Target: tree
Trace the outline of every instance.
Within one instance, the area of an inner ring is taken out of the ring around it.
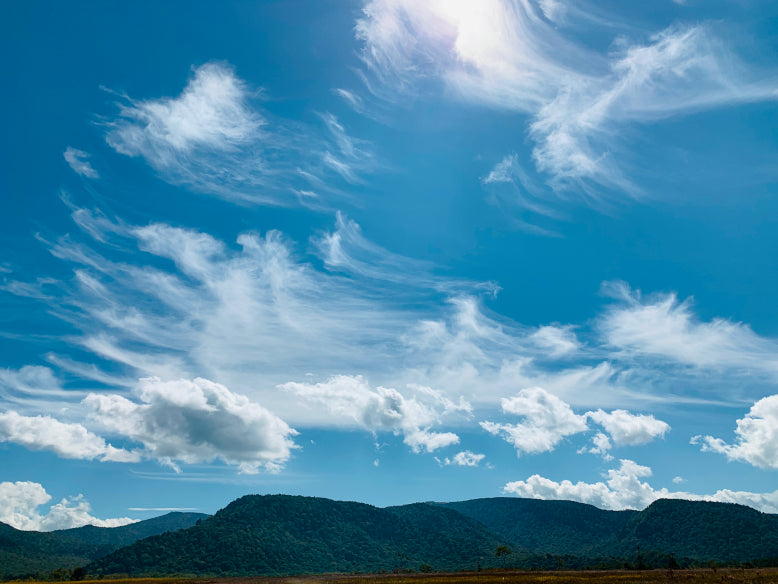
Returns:
[[[496,548],[495,552],[495,556],[502,559],[503,569],[505,569],[506,556],[511,555],[512,551],[509,546],[501,545]]]

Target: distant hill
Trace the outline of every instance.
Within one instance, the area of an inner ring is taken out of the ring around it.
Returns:
[[[385,509],[377,508],[366,504],[308,497],[280,495],[266,496],[253,495],[240,498],[198,525],[186,530],[141,540],[87,566],[89,574],[125,573],[130,575],[184,573],[205,575],[281,574],[391,570],[409,568],[418,569],[421,564],[430,564],[438,569],[475,568],[480,556],[490,557],[499,538],[491,536],[483,526],[471,534],[467,528],[475,525],[472,520],[431,506]],[[446,529],[439,528],[445,521]]]
[[[639,546],[642,550],[654,550],[702,560],[739,561],[761,558],[778,557],[778,515],[762,513],[746,506],[735,504],[663,499],[654,502],[642,512],[634,514],[619,533],[613,549],[614,554],[625,555],[631,553]]]
[[[169,513],[162,516],[115,528],[102,528],[91,526],[48,532],[22,531],[0,522],[0,578],[7,579],[46,574],[58,568],[75,568],[148,536],[190,527],[208,515],[196,513]]]
[[[623,529],[631,519],[640,514],[636,511],[606,511],[590,505],[571,501],[553,501],[505,497],[499,497],[438,504],[442,507],[453,510],[478,521],[491,531],[510,541],[515,547],[536,553],[565,554],[590,557],[614,555],[617,550],[612,538]]]
[[[778,555],[778,516],[760,513],[744,506],[716,503],[660,500],[643,511],[607,511],[571,501],[544,501],[513,498],[481,499],[451,503],[420,503],[383,509],[364,504],[308,497],[255,495],[243,497],[192,528],[142,540],[87,565],[88,574],[158,575],[180,573],[203,575],[261,575],[417,569],[424,563],[436,569],[457,570],[499,566],[501,561],[494,557],[497,546],[508,545],[513,551],[506,559],[506,566],[532,568],[624,567],[628,565],[666,566],[672,556],[685,565],[709,561],[744,561]]]
[[[58,567],[85,566],[87,573],[96,576],[127,574],[132,576],[181,574],[239,576],[342,572],[374,572],[426,568],[456,570],[505,566],[520,568],[666,567],[671,560],[685,566],[709,562],[743,562],[768,558],[762,565],[778,562],[778,515],[765,514],[741,505],[661,499],[642,511],[607,511],[571,501],[545,501],[505,497],[445,503],[419,503],[382,509],[361,503],[287,495],[251,495],[240,498],[210,517],[197,514],[172,514],[124,527],[109,529],[88,527],[49,533],[22,532],[0,523],[0,576],[6,577],[48,572]],[[494,557],[497,546],[508,546],[512,553],[502,558]]]

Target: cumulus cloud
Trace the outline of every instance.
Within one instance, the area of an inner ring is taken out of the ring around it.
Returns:
[[[528,0],[487,0],[476,3],[441,1],[419,3],[408,0],[368,0],[356,22],[355,33],[362,46],[362,59],[378,84],[368,84],[367,88],[384,99],[397,101],[396,94],[438,93],[429,87],[433,80],[466,101],[531,115],[529,133],[536,143],[532,156],[539,171],[546,174],[555,190],[571,188],[596,200],[602,188],[634,195],[639,192],[615,155],[625,146],[617,141],[623,127],[690,112],[776,98],[776,84],[738,59],[719,34],[707,25],[674,26],[632,41],[622,37],[617,49],[605,54],[566,37],[557,25],[574,17],[587,17],[585,11],[567,10],[567,4],[554,0],[542,0],[537,6]]]
[[[435,459],[443,466],[455,466],[476,467],[480,465],[481,461],[485,458],[485,454],[476,454],[469,450],[465,450],[458,453],[451,458]]]
[[[692,444],[700,444],[703,451],[712,452],[723,454],[730,460],[737,460],[744,461],[761,468],[772,469],[778,469],[778,395],[772,395],[759,400],[753,405],[748,413],[741,419],[737,420],[736,435],[736,440],[734,444],[728,444],[724,440],[710,436],[696,436],[691,439]]]
[[[625,410],[604,411],[600,410],[576,414],[568,403],[541,387],[523,389],[514,397],[501,399],[503,413],[521,416],[524,420],[517,424],[504,424],[482,421],[481,426],[489,433],[501,436],[516,448],[518,454],[526,453],[533,454],[552,451],[565,437],[589,431],[589,419],[602,426],[606,433],[598,432],[593,439],[594,446],[588,452],[602,455],[609,460],[608,451],[613,447],[645,444],[665,434],[670,428],[668,424],[649,415],[633,414]]]
[[[503,490],[521,497],[550,500],[572,500],[593,505],[603,509],[643,509],[657,499],[666,498],[737,503],[750,506],[767,513],[776,513],[778,509],[778,491],[767,493],[755,493],[735,491],[724,489],[709,495],[700,495],[678,491],[671,491],[665,488],[656,489],[643,479],[652,476],[651,469],[629,460],[620,460],[620,467],[607,471],[607,479],[603,482],[590,483],[565,480],[558,482],[536,474],[523,481],[508,482]]]
[[[21,530],[48,531],[73,528],[85,525],[94,525],[100,527],[117,527],[138,521],[130,518],[99,519],[91,515],[91,507],[82,495],[63,499],[58,503],[50,506],[47,512],[41,513],[38,508],[50,502],[52,498],[40,483],[19,481],[17,482],[0,482],[0,521]]]
[[[604,428],[615,446],[629,446],[646,444],[659,437],[663,437],[670,427],[667,423],[657,419],[651,415],[633,414],[625,410],[618,409],[610,412],[601,410],[587,412],[586,416]]]
[[[585,416],[576,415],[569,405],[554,395],[541,388],[530,388],[522,390],[513,398],[504,398],[501,403],[503,412],[523,416],[524,421],[517,424],[500,424],[492,422],[482,422],[481,426],[489,433],[501,436],[515,447],[518,454],[525,453],[533,454],[550,451],[567,436],[583,432],[588,429]]]
[[[313,384],[290,382],[279,386],[284,390],[289,391],[311,404],[322,406],[338,417],[352,420],[362,427],[372,432],[387,431],[403,435],[405,443],[416,453],[424,451],[429,452],[458,443],[460,438],[454,433],[432,431],[432,427],[440,422],[441,416],[448,411],[462,410],[469,413],[471,407],[464,401],[457,405],[436,391],[417,392],[414,397],[406,397],[395,389],[380,387],[372,388],[362,376],[346,376],[340,375],[321,383]]]
[[[65,159],[73,171],[82,176],[94,179],[99,178],[99,175],[89,161],[90,155],[83,151],[68,146],[63,154]]]
[[[620,301],[607,310],[600,320],[598,325],[606,344],[623,352],[625,356],[653,356],[695,367],[716,369],[725,368],[735,368],[746,371],[778,373],[778,341],[756,335],[748,325],[720,318],[705,322],[699,321],[693,313],[691,298],[680,303],[675,293],[657,294],[644,299],[638,291],[633,291],[624,283],[616,282],[605,285],[605,291]]]
[[[17,444],[32,450],[49,450],[64,458],[118,462],[138,462],[141,456],[136,452],[132,452],[107,444],[104,439],[86,429],[83,425],[75,423],[64,423],[49,416],[23,416],[14,411],[0,412],[0,442],[7,442]]]
[[[256,473],[261,466],[270,472],[280,470],[295,447],[292,437],[297,433],[282,420],[257,403],[218,384],[205,379],[163,381],[157,378],[140,379],[136,392],[139,403],[118,395],[90,394],[83,400],[94,419],[109,431],[143,444],[143,454],[176,468],[176,462],[193,463],[208,462],[218,459],[228,464],[237,465],[243,473]]]

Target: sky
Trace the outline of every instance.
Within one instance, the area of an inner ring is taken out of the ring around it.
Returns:
[[[179,509],[212,513],[244,494],[288,493],[386,505],[505,496],[576,500],[606,509],[641,509],[661,497],[733,502],[778,514],[778,233],[778,4],[764,0],[656,0],[652,2],[537,0],[346,0],[107,2],[59,2],[4,1],[0,21],[3,78],[0,195],[0,520],[21,529],[52,530],[88,524],[116,526]]]

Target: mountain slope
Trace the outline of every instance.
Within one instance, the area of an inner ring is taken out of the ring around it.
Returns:
[[[266,496],[253,495],[238,499],[208,519],[189,529],[143,540],[97,561],[87,567],[89,574],[127,573],[131,575],[177,573],[242,575],[391,570],[430,564],[439,569],[460,569],[475,566],[480,556],[492,555],[494,541],[482,527],[475,538],[462,529],[452,535],[445,531],[429,529],[409,521],[409,515],[447,515],[422,508],[391,511],[360,503],[335,501],[318,498],[280,495]],[[448,520],[453,524],[457,518],[448,515]],[[470,526],[471,521],[461,518]]]
[[[196,513],[170,513],[163,516],[116,528],[102,528],[91,526],[48,532],[22,531],[0,522],[0,578],[7,579],[47,573],[61,567],[72,568],[83,565],[93,560],[150,535],[181,529],[192,526],[199,520],[208,516]]]
[[[614,555],[629,555],[638,547],[644,550],[654,550],[702,560],[737,561],[778,556],[778,515],[766,514],[745,506],[736,504],[662,499],[655,502],[627,522],[614,543]]]
[[[444,508],[451,509],[480,522],[489,530],[512,542],[516,546],[535,553],[568,554],[580,556],[611,556],[615,550],[612,540],[613,535],[623,529],[630,519],[637,515],[638,511],[605,511],[590,505],[569,501],[554,501],[501,497],[438,504]]]

